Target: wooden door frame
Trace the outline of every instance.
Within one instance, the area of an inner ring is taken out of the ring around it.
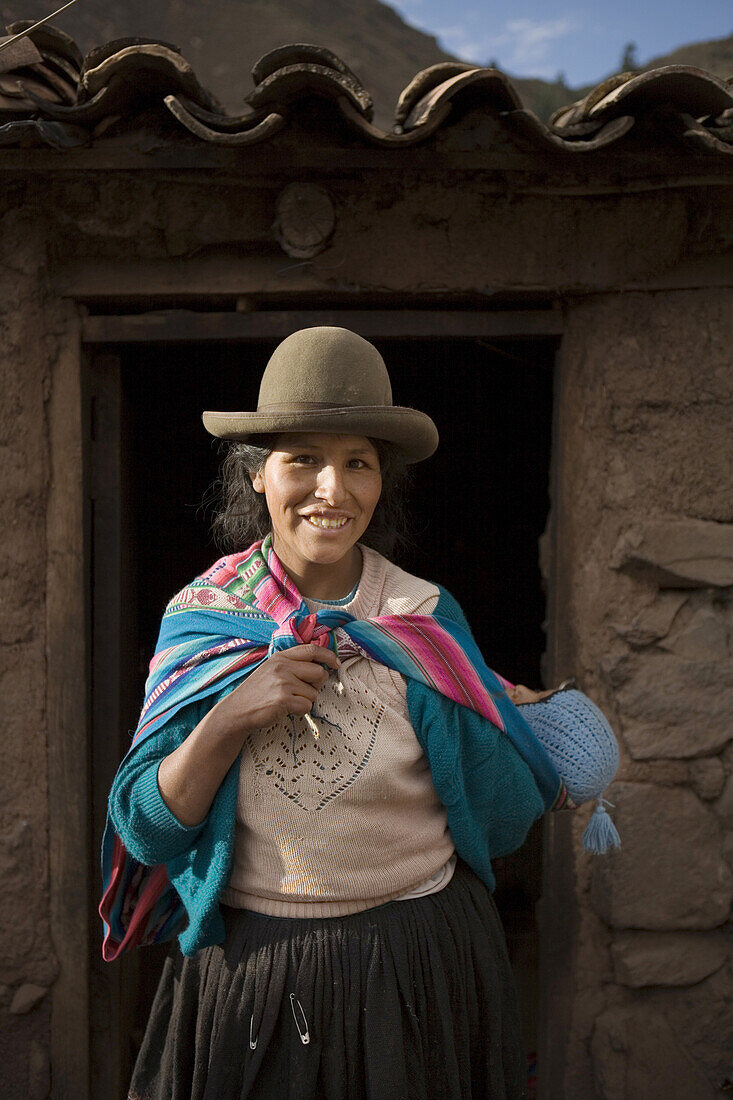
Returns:
[[[90,904],[89,765],[89,617],[87,570],[88,540],[84,448],[88,428],[83,411],[81,347],[78,354],[61,354],[54,365],[47,410],[49,441],[49,481],[46,520],[46,692],[49,828],[49,879],[51,934],[59,972],[52,988],[50,1034],[53,1100],[89,1100],[90,956]]]
[[[103,1094],[113,1100],[112,1081],[119,1082],[120,966],[106,968],[101,989],[96,951],[99,941],[93,867],[98,861],[91,820],[100,816],[99,783],[95,786],[92,770],[108,771],[112,761],[91,760],[95,726],[109,713],[109,700],[120,686],[109,685],[105,702],[91,695],[93,666],[101,661],[119,665],[119,641],[114,620],[119,621],[119,580],[124,568],[119,555],[120,425],[113,412],[120,399],[120,360],[113,346],[158,342],[242,341],[281,338],[298,328],[321,323],[355,328],[368,338],[413,339],[558,339],[563,334],[562,313],[558,310],[301,310],[215,313],[179,311],[84,317],[82,308],[79,359],[57,368],[49,411],[52,474],[48,508],[47,627],[51,911],[61,975],[53,987],[51,1045],[53,1100],[91,1100],[92,1019],[105,1019],[105,1067],[94,1067],[109,1083]],[[90,569],[94,552],[90,527],[92,507],[106,518],[108,546],[95,554],[105,562],[107,589],[117,584],[117,596],[107,594],[104,604],[108,627],[104,637],[93,637]],[[91,414],[92,378],[105,382],[105,407]],[[116,742],[110,738],[110,754],[116,753]]]

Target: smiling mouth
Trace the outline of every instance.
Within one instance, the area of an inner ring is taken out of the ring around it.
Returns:
[[[312,515],[306,517],[308,522],[314,526],[323,529],[338,529],[343,528],[350,521],[351,517],[329,517],[322,515]]]

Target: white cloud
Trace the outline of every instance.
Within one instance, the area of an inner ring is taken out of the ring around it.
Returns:
[[[543,61],[551,44],[558,39],[566,37],[579,29],[578,21],[568,16],[539,22],[528,19],[515,19],[506,23],[506,37],[513,52],[513,64],[524,66]]]
[[[436,33],[449,51],[470,61],[485,62],[489,59],[498,58],[501,68],[519,73],[541,76],[554,74],[558,65],[547,64],[547,56],[554,43],[580,30],[581,22],[573,16],[567,15],[547,20],[535,20],[528,18],[519,18],[508,20],[498,34],[472,33],[473,28],[465,24],[441,28]]]

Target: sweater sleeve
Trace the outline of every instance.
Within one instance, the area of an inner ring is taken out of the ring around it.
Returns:
[[[510,740],[485,718],[415,681],[408,684],[408,704],[418,736],[430,761],[436,790],[447,808],[450,828],[458,851],[479,873],[486,872],[486,867],[475,862],[474,853],[487,851],[490,859],[508,854],[522,845],[532,824],[544,811],[544,803],[531,771]],[[469,630],[462,608],[450,593],[443,588],[435,612]],[[460,728],[465,732],[462,738],[446,737],[446,732]]]
[[[195,727],[215,700],[208,699],[184,708],[122,762],[112,785],[108,805],[110,818],[116,832],[131,855],[141,863],[152,866],[170,861],[191,847],[204,829],[207,819],[193,826],[184,826],[166,805],[160,792],[157,777],[159,767],[164,758],[177,748]]]
[[[487,871],[485,853],[489,859],[511,853],[522,845],[532,824],[544,811],[543,799],[530,769],[509,740],[488,720],[416,681],[409,681],[407,691],[407,701],[416,734],[430,763],[434,786],[447,811],[449,827],[458,851],[484,878]],[[457,729],[461,729],[462,737],[454,736]]]

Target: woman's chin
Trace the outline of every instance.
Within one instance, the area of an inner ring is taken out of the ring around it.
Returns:
[[[346,543],[339,545],[334,543],[325,546],[311,545],[301,548],[301,552],[304,559],[316,564],[323,565],[339,563],[352,552],[354,543]]]

